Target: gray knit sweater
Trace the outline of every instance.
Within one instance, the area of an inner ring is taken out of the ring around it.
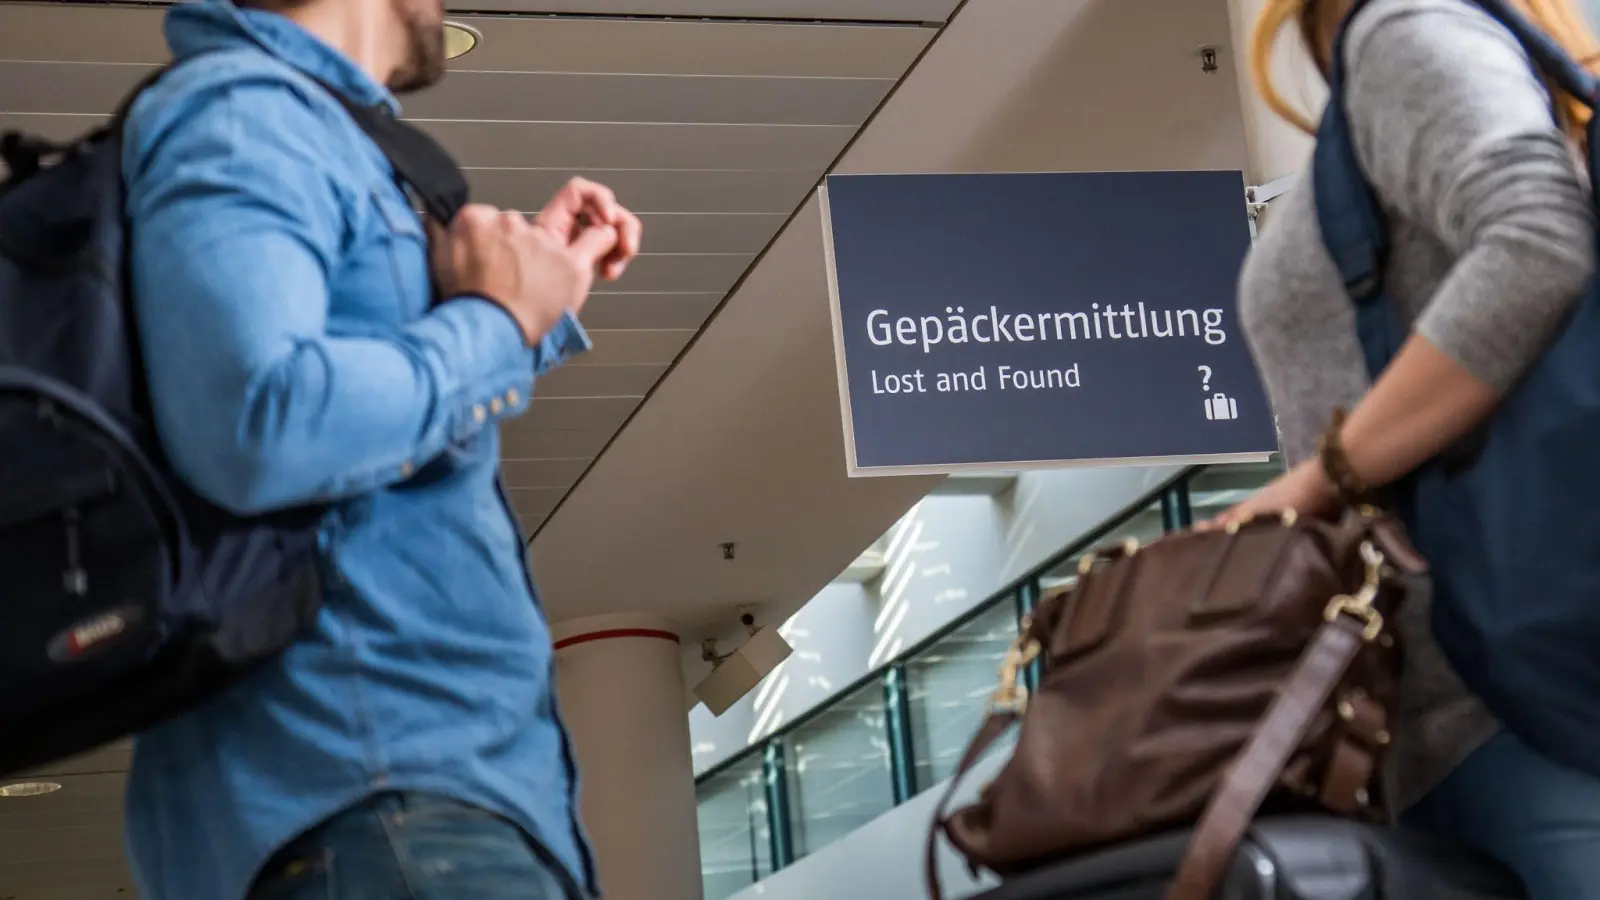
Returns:
[[[1553,123],[1549,97],[1511,35],[1472,4],[1458,0],[1374,0],[1352,25],[1346,52],[1349,76],[1345,98],[1358,155],[1388,217],[1393,244],[1386,282],[1398,312],[1420,333],[1469,372],[1500,390],[1512,385],[1546,345],[1592,273],[1595,226],[1585,181],[1562,134]],[[1353,405],[1369,386],[1354,330],[1353,312],[1319,236],[1309,181],[1275,203],[1241,278],[1240,318],[1267,385],[1291,465],[1311,454],[1332,408]],[[1425,792],[1498,728],[1491,716],[1461,684],[1430,637],[1425,596],[1399,616],[1408,652],[1394,756],[1397,802],[1403,809]]]

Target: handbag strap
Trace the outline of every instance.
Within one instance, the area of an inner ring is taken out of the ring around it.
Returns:
[[[931,900],[943,900],[943,887],[938,873],[937,856],[939,825],[946,819],[950,805],[965,777],[989,749],[1002,737],[1020,722],[1020,714],[1014,709],[989,712],[958,764],[955,771],[934,812],[934,826],[930,828],[925,846],[924,865],[925,882],[929,889]]]
[[[1320,628],[1301,660],[1243,750],[1236,757],[1201,818],[1165,900],[1210,900],[1230,865],[1254,817],[1366,641],[1376,637],[1366,620],[1339,614]]]

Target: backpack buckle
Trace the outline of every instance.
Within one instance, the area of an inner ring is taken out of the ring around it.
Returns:
[[[13,131],[0,135],[0,160],[3,160],[9,170],[9,181],[19,181],[30,177],[42,170],[44,158],[49,155],[60,152],[62,148],[52,142]]]

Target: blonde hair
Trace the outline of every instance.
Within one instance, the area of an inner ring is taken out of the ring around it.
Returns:
[[[1286,26],[1295,22],[1307,47],[1319,61],[1331,39],[1339,17],[1333,14],[1347,7],[1349,0],[1267,0],[1255,26],[1250,55],[1250,66],[1253,78],[1265,102],[1277,115],[1308,133],[1315,133],[1316,126],[1305,113],[1287,101],[1274,84],[1270,66],[1277,41]],[[1510,4],[1553,39],[1570,55],[1592,69],[1600,58],[1600,43],[1574,0],[1510,0]],[[1566,92],[1552,86],[1564,124],[1573,137],[1582,139],[1592,114],[1586,105]]]

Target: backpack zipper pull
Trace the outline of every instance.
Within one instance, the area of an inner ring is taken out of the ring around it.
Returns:
[[[86,595],[88,574],[81,564],[81,554],[80,511],[75,507],[71,507],[62,512],[66,535],[66,552],[67,566],[63,573],[63,586],[68,593],[80,597]]]

